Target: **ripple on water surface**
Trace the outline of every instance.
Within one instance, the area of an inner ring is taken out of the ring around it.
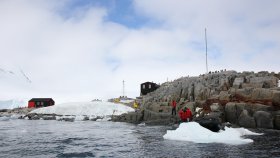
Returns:
[[[180,141],[164,140],[163,136],[170,127],[156,126],[137,126],[125,123],[103,122],[91,122],[93,121],[77,122],[45,121],[39,120],[35,121],[25,120],[11,120],[9,121],[0,121],[0,157],[10,157],[15,158],[20,157],[280,157],[280,143],[279,138],[280,132],[273,130],[260,130],[255,132],[266,133],[262,136],[248,136],[248,138],[253,139],[253,143],[242,145],[228,145],[215,143],[209,144],[202,144]]]

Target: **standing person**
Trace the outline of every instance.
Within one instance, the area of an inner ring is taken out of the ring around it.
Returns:
[[[192,113],[190,109],[188,108],[187,107],[186,112],[187,122],[190,122],[192,119]]]
[[[173,100],[172,103],[172,116],[174,112],[174,115],[176,115],[176,106],[177,104],[175,100]]]
[[[134,101],[133,106],[136,110],[138,108],[138,104],[137,101]]]

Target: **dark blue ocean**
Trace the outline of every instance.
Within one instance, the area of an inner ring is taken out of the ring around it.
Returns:
[[[172,127],[160,126],[139,126],[125,123],[103,122],[84,121],[78,122],[49,121],[39,120],[19,120],[10,120],[0,121],[0,157],[7,158],[39,158],[86,157],[175,157],[251,157],[280,157],[280,131],[274,130],[258,130],[255,132],[264,132],[263,136],[247,136],[255,141],[254,143],[242,145],[209,144],[201,144],[179,141],[164,140],[163,135]]]

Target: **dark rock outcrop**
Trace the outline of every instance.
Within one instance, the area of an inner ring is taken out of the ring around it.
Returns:
[[[214,132],[218,132],[221,128],[222,125],[220,124],[222,124],[220,120],[218,118],[212,117],[204,117],[200,118],[195,118],[194,121],[199,123],[199,124],[205,128],[206,128]]]
[[[238,119],[238,124],[243,127],[248,128],[256,128],[256,125],[254,117],[250,116],[249,115],[248,111],[247,110],[243,110],[240,115]]]
[[[260,128],[265,128],[272,129],[274,127],[273,124],[273,119],[271,114],[265,111],[258,111],[256,112],[255,112],[253,116],[256,122],[257,127]]]
[[[274,120],[274,125],[275,129],[276,129],[280,130],[280,111],[278,111],[275,113]]]
[[[233,71],[222,71],[201,75],[198,77],[183,77],[173,81],[164,83],[156,90],[142,97],[142,110],[144,110],[142,123],[144,121],[164,120],[165,124],[174,122],[175,119],[172,120],[170,103],[173,99],[177,101],[177,112],[184,107],[189,107],[192,111],[195,117],[203,118],[210,115],[212,117],[222,122],[229,122],[235,125],[251,128],[279,128],[279,116],[273,113],[275,111],[280,110],[280,87],[278,87],[279,78],[279,74],[271,73],[264,71],[256,73],[252,72],[244,72],[240,73]],[[203,109],[198,112],[195,111],[198,107]],[[131,122],[139,122],[139,120]]]

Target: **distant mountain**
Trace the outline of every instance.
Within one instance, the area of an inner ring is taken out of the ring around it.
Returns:
[[[0,89],[1,87],[0,96],[0,109],[10,109],[19,107],[23,107],[27,106],[27,101],[24,99],[22,99],[27,92],[32,86],[32,82],[25,72],[21,69],[15,69],[11,70],[5,69],[2,67],[0,67]]]
[[[27,100],[16,100],[18,99],[11,100],[13,99],[10,100],[0,101],[0,109],[11,109],[21,107],[26,107],[27,105]]]

